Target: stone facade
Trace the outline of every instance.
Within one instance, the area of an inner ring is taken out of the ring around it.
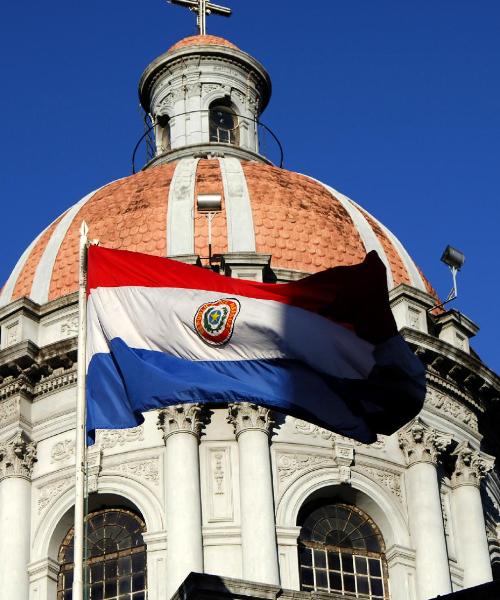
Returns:
[[[435,300],[403,248],[388,252],[390,233],[380,241],[369,227],[381,228],[336,192],[350,228],[359,227],[361,250],[378,249],[389,266],[392,308],[401,332],[427,367],[428,393],[423,412],[401,431],[367,446],[300,420],[246,403],[207,409],[196,403],[146,413],[144,425],[130,430],[100,431],[88,456],[90,506],[131,507],[145,520],[149,600],[168,600],[191,571],[247,581],[226,586],[252,597],[301,597],[298,555],[299,513],[308,502],[322,498],[356,505],[375,522],[384,540],[391,600],[423,600],[488,581],[500,563],[500,477],[492,456],[499,454],[500,440],[494,424],[498,418],[499,378],[471,352],[468,338],[458,347],[454,334],[472,336],[476,329],[468,320],[429,313]],[[0,316],[0,589],[8,600],[56,600],[59,547],[72,525],[74,499],[77,305],[75,293],[50,297],[43,275],[56,265],[55,278],[65,268],[49,253],[58,240],[44,252],[34,282],[27,275],[36,268],[31,254],[5,288]],[[228,96],[245,116],[254,118],[264,108],[269,91],[266,76],[256,61],[229,46],[221,53],[201,51],[201,68],[192,50],[178,49],[149,67],[141,83],[142,97],[156,116],[182,117],[172,127],[172,149],[188,153],[175,171],[167,165],[158,177],[171,178],[169,213],[178,219],[166,252],[188,262],[200,263],[193,239],[193,199],[197,183],[192,176],[198,159],[187,146],[203,143],[204,122],[185,122],[188,110],[197,111],[218,95]],[[231,171],[241,151],[249,158],[259,147],[250,129],[245,142],[224,160],[225,193],[233,197],[233,217],[240,227],[220,265],[224,274],[266,281],[272,254],[259,254],[247,235],[250,200],[244,179]],[[25,294],[40,280],[40,286],[30,299],[14,294],[14,283],[25,268]],[[46,234],[64,238],[77,208]],[[299,175],[294,176],[294,186],[284,185],[293,196],[305,189],[327,194],[321,186],[304,188]],[[304,274],[296,270],[279,269],[279,281],[295,280]],[[406,283],[395,281],[395,266],[407,269]],[[157,157],[168,161],[177,157],[163,149]],[[262,160],[249,168],[257,173],[260,167],[271,170]],[[135,206],[127,195],[124,213]],[[281,246],[296,244],[283,235]],[[147,172],[138,176],[144,184],[150,176]]]

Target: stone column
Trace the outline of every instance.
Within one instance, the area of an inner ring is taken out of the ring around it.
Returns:
[[[406,493],[411,537],[416,554],[416,579],[418,600],[425,600],[452,592],[451,581],[436,466],[440,453],[448,447],[451,442],[451,436],[439,432],[426,425],[421,419],[417,418],[399,433],[399,443],[405,455],[408,466],[405,475]]]
[[[250,403],[238,403],[229,406],[229,422],[233,424],[238,443],[241,516],[242,564],[243,579],[255,582],[280,585],[273,490],[269,444],[269,436],[272,423],[269,410]]]
[[[201,406],[197,404],[182,404],[169,407],[160,412],[158,423],[163,432],[166,448],[166,486],[165,491],[167,546],[166,562],[167,598],[170,598],[191,571],[200,573],[204,571],[203,555],[201,501],[199,459],[199,437],[206,418]]]
[[[12,438],[0,444],[0,582],[1,596],[13,600],[27,600],[29,593],[29,582],[28,567],[30,556],[31,489],[31,476],[36,454],[36,446],[23,431],[18,431]]]
[[[483,477],[494,468],[494,457],[473,450],[467,442],[461,442],[453,453],[456,457],[456,463],[452,477],[453,499],[453,508],[456,517],[455,521],[458,525],[457,529],[458,549],[461,566],[464,571],[464,588],[475,586],[492,580],[492,571],[480,490],[480,484]]]

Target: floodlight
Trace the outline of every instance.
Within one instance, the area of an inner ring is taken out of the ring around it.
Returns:
[[[197,205],[198,211],[205,212],[218,212],[221,210],[222,200],[220,194],[206,194],[202,195],[197,195]]]
[[[449,245],[448,245],[444,251],[441,257],[441,261],[447,265],[453,270],[459,271],[462,267],[465,261],[465,257],[463,253],[457,249]]]

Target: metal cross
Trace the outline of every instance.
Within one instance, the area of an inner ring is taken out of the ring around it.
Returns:
[[[231,9],[211,3],[210,0],[168,0],[170,3],[182,6],[189,9],[193,12],[197,13],[197,26],[199,35],[206,35],[206,16],[212,14],[228,17],[232,14]]]

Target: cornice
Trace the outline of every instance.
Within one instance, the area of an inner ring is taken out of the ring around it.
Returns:
[[[0,307],[0,321],[4,320],[17,312],[21,311],[29,317],[36,319],[47,316],[62,309],[72,305],[76,305],[78,301],[78,293],[72,293],[41,305],[26,297],[20,298],[9,303],[4,306]]]
[[[55,342],[41,348],[27,339],[15,345],[0,351],[0,401],[21,392],[30,398],[76,383],[73,367],[77,359],[77,338],[71,338]]]
[[[139,98],[142,105],[146,110],[149,103],[149,94],[158,79],[170,71],[173,75],[178,66],[183,71],[188,61],[199,65],[204,58],[215,58],[229,65],[236,65],[245,71],[257,73],[260,79],[258,87],[263,91],[260,113],[265,109],[270,99],[272,87],[270,77],[262,64],[250,55],[240,50],[218,45],[195,45],[183,47],[173,52],[166,52],[155,59],[146,67],[139,81]]]

